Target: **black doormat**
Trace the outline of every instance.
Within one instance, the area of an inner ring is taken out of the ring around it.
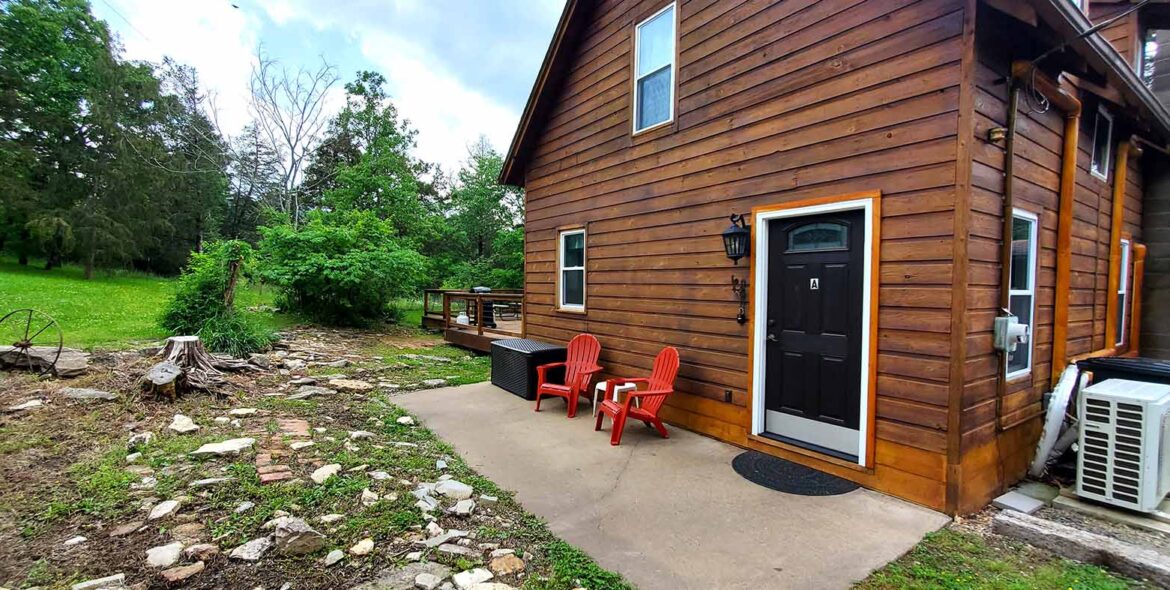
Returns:
[[[843,494],[859,488],[859,484],[789,461],[754,451],[747,451],[734,458],[732,463],[733,469],[747,480],[770,489],[797,495],[810,496],[826,496]]]

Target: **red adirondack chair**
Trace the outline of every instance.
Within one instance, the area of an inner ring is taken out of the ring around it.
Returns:
[[[631,417],[654,427],[663,438],[668,438],[668,434],[658,414],[667,397],[673,392],[673,386],[680,364],[678,351],[672,347],[666,347],[656,357],[650,378],[619,378],[607,380],[605,400],[600,404],[594,429],[600,431],[604,416],[609,415],[613,423],[611,445],[619,446],[627,419]],[[628,383],[645,384],[646,388],[642,390],[629,392],[622,403],[613,401],[613,390],[615,386]],[[640,407],[631,405],[634,399],[640,400]]]
[[[541,397],[554,396],[566,398],[568,406],[568,418],[575,418],[579,396],[588,394],[588,388],[592,377],[603,369],[597,363],[600,352],[600,345],[597,339],[589,334],[579,334],[570,341],[567,350],[566,362],[553,363],[537,366],[538,385],[535,411],[540,412]],[[546,377],[548,369],[563,366],[565,370],[564,384],[549,383]]]

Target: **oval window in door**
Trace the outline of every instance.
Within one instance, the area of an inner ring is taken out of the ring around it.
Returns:
[[[848,226],[842,223],[828,222],[812,222],[792,228],[788,234],[788,251],[807,251],[840,250],[848,248]]]

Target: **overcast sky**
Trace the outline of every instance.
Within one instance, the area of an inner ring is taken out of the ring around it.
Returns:
[[[378,71],[388,79],[388,89],[399,110],[419,130],[417,156],[451,170],[467,157],[466,146],[483,133],[500,152],[506,151],[565,0],[92,0],[94,12],[109,24],[124,45],[126,58],[158,62],[165,55],[197,68],[203,85],[215,94],[222,126],[233,134],[248,120],[247,85],[257,45],[289,67],[317,65],[322,57],[337,67],[342,79],[331,102],[335,109],[342,103],[341,83],[352,80],[355,72],[365,69]]]

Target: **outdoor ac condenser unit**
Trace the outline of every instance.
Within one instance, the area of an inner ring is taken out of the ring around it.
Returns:
[[[1142,512],[1153,512],[1170,490],[1170,385],[1115,379],[1109,379],[1084,389],[1080,398],[1081,429],[1079,439],[1077,492],[1079,496]]]

